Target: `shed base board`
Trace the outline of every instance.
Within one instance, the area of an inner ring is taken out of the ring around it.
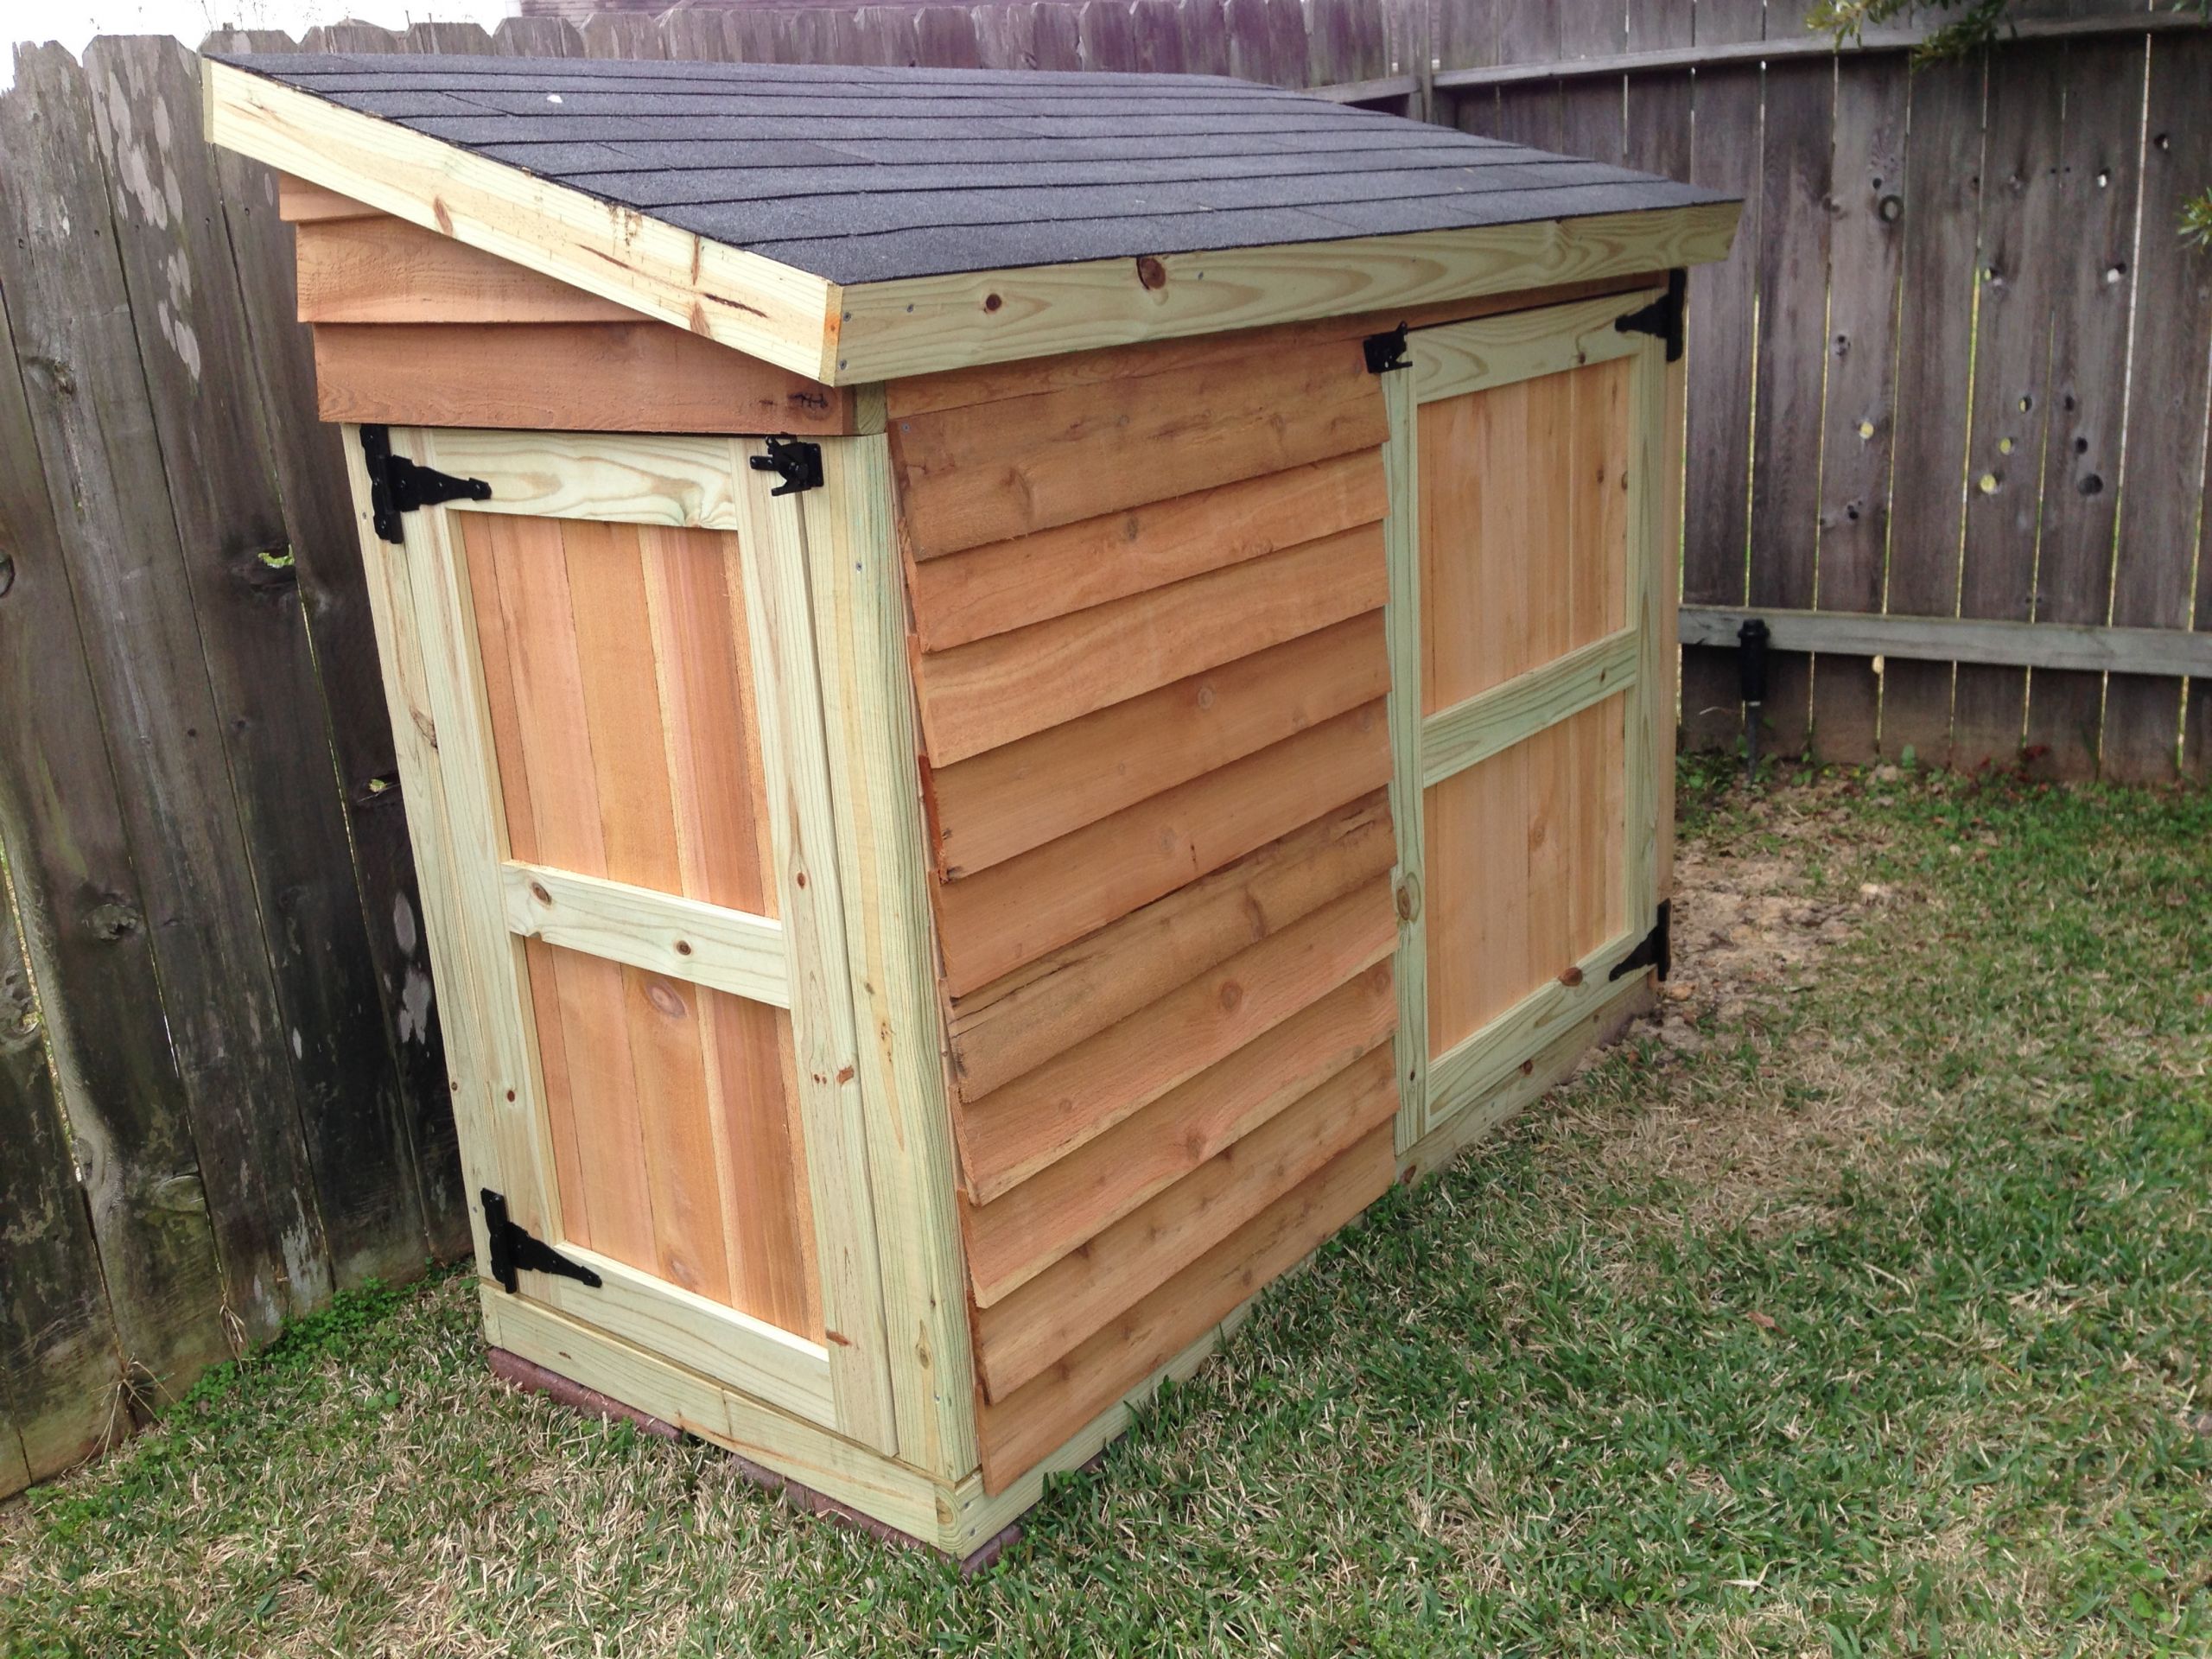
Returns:
[[[571,1409],[615,1422],[635,1422],[637,1430],[659,1440],[682,1440],[684,1430],[609,1395],[499,1346],[491,1350],[491,1372],[527,1394],[542,1394]],[[906,1548],[938,1548],[933,1544],[798,1482],[723,1446],[743,1478],[810,1516],[824,1516],[888,1544],[899,1544]],[[960,1560],[960,1576],[969,1577],[983,1571],[1023,1535],[1020,1526],[1007,1526]]]
[[[686,1431],[505,1349],[494,1346],[488,1351],[489,1365],[493,1373],[520,1390],[541,1394],[573,1410],[611,1421],[630,1421],[642,1433],[662,1440],[680,1440]],[[938,1546],[879,1520],[729,1448],[724,1447],[741,1477],[798,1510],[849,1525],[880,1541],[905,1548],[935,1549]],[[1011,1523],[958,1560],[962,1576],[970,1576],[987,1568],[1020,1536],[1020,1526]]]
[[[1248,1317],[1253,1302],[1243,1303],[999,1495],[987,1495],[975,1473],[949,1483],[768,1408],[682,1367],[530,1301],[486,1286],[483,1304],[494,1370],[519,1386],[543,1391],[577,1408],[637,1421],[649,1433],[691,1433],[734,1454],[746,1475],[812,1513],[833,1516],[888,1541],[927,1546],[961,1560],[963,1571],[979,1571],[1018,1536],[1018,1519],[1043,1497],[1050,1478],[1090,1465],[1128,1427],[1135,1411],[1166,1381],[1188,1378]],[[1432,1174],[1569,1075],[1584,1055],[1614,1040],[1656,1001],[1648,973],[1624,982],[1617,992],[1565,1031],[1506,1086],[1465,1108],[1401,1156],[1400,1179],[1413,1182]]]
[[[499,1347],[493,1346],[487,1351],[488,1364],[493,1374],[519,1391],[541,1394],[573,1411],[612,1421],[628,1421],[643,1435],[671,1441],[682,1441],[684,1430]]]

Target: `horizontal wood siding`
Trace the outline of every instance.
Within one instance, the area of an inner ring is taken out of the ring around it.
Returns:
[[[951,998],[950,1046],[956,1085],[963,1099],[977,1099],[1154,1000],[1160,986],[1182,983],[1393,865],[1395,849],[1387,804],[1379,791],[1333,812],[1139,911],[977,990]]]
[[[298,318],[313,328],[317,410],[324,422],[558,431],[841,434],[881,429],[880,400],[822,384],[321,188],[276,174],[281,216],[294,224]]]
[[[313,323],[547,323],[636,321],[636,311],[451,238],[386,214],[374,218],[306,222],[296,226],[299,320]]]
[[[630,322],[325,324],[313,329],[318,413],[325,422],[549,431],[845,434],[861,429],[853,391],[832,388],[660,322],[638,319]]]
[[[1101,383],[900,418],[892,427],[910,550],[923,560],[1381,445],[1388,433],[1381,400],[1357,340],[1341,340],[1297,350],[1237,357],[1137,379]]]
[[[997,1492],[1173,1357],[1189,1341],[1304,1259],[1389,1188],[1396,1176],[1391,1128],[1386,1122],[1163,1284],[1121,1312],[1004,1401],[984,1400],[979,1412],[979,1440],[986,1491]]]
[[[1388,695],[1380,611],[1370,608],[1344,622],[1285,642],[956,764],[934,776],[938,853],[947,875],[964,875],[1003,861]]]
[[[913,398],[888,423],[907,572],[938,942],[976,1352],[985,1485],[999,1492],[1354,1213],[1389,1181],[1395,1005],[1383,562],[1382,397],[1355,340],[1337,337],[1157,359],[1156,372],[1084,376],[932,408]]]
[[[1045,1270],[1006,1300],[979,1313],[976,1339],[987,1398],[1002,1401],[1128,1306],[1266,1209],[1276,1196],[1297,1185],[1363,1135],[1389,1121],[1397,1108],[1389,1055],[1376,1050],[1330,1079]]]
[[[1237,563],[1379,519],[1387,509],[1380,458],[1363,450],[1294,470],[1113,512],[972,550],[966,557],[921,562],[912,573],[921,645],[929,652],[941,651]]]

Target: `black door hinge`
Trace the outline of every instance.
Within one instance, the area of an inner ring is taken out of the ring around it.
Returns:
[[[782,496],[821,487],[823,483],[823,458],[819,443],[793,439],[772,437],[766,440],[766,454],[752,457],[750,463],[753,469],[776,473],[783,481],[770,492],[772,496]]]
[[[397,544],[404,540],[398,515],[425,506],[460,499],[483,500],[492,498],[491,485],[483,480],[458,478],[423,466],[391,451],[387,425],[366,423],[360,428],[360,442],[370,481],[373,528],[382,539]]]
[[[1648,967],[1656,967],[1659,980],[1669,979],[1671,970],[1671,903],[1663,899],[1657,906],[1655,925],[1643,940],[1612,970],[1608,978],[1615,980]]]
[[[1643,333],[1660,339],[1665,345],[1665,360],[1670,363],[1681,359],[1685,347],[1687,272],[1678,267],[1669,272],[1668,291],[1642,308],[1617,319],[1616,329],[1624,333]]]
[[[1366,366],[1369,372],[1378,375],[1409,366],[1410,359],[1408,346],[1408,325],[1402,321],[1395,329],[1365,337],[1363,342]]]
[[[505,1195],[484,1188],[480,1193],[488,1236],[491,1274],[508,1294],[517,1293],[518,1272],[524,1270],[567,1276],[596,1290],[603,1282],[596,1273],[563,1256],[510,1219]]]

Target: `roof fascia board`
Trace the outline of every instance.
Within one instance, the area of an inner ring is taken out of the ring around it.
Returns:
[[[833,358],[818,378],[835,385],[889,380],[955,368],[1404,307],[1721,261],[1729,256],[1743,208],[1734,201],[1522,224],[911,278],[843,287]]]
[[[826,383],[834,369],[841,306],[837,284],[762,257],[725,246],[627,208],[611,204],[227,64],[203,59],[203,121],[207,141],[723,345]]]

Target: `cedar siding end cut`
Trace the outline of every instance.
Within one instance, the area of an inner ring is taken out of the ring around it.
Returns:
[[[762,257],[725,247],[644,215],[471,154],[395,124],[360,113],[212,58],[204,65],[203,106],[207,139],[302,179],[620,305],[825,382],[830,380],[837,315],[836,285]]]
[[[327,422],[550,431],[823,435],[861,433],[870,423],[857,392],[836,389],[661,323],[634,319],[619,322],[454,324],[322,324],[313,330],[320,416]]]

